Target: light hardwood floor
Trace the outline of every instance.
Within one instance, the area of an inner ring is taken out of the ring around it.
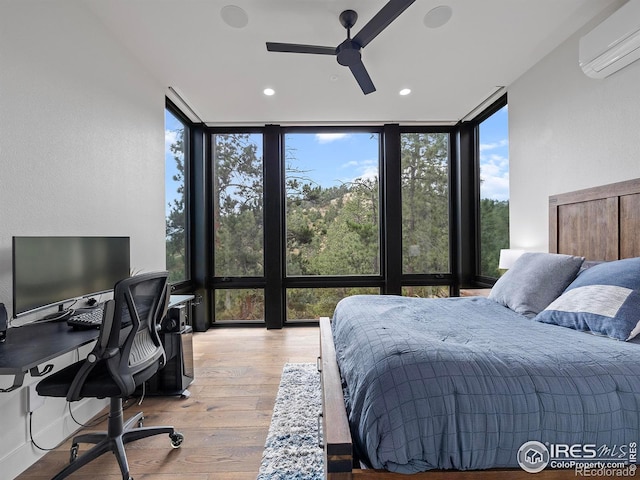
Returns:
[[[256,480],[283,366],[287,363],[315,363],[319,350],[319,330],[316,325],[273,330],[229,327],[212,329],[206,332],[194,334],[194,355],[196,380],[189,388],[192,397],[185,399],[174,397],[147,397],[139,407],[136,403],[125,412],[126,419],[142,408],[145,415],[145,425],[172,425],[186,437],[180,449],[171,449],[168,436],[161,435],[131,443],[126,448],[131,474],[135,480]],[[21,480],[48,480],[68,463],[70,440],[48,454],[17,478]],[[109,453],[90,463],[68,478],[75,480],[120,480],[121,476],[115,458]],[[81,447],[80,454],[90,447],[84,443]],[[103,429],[101,425],[91,430]]]

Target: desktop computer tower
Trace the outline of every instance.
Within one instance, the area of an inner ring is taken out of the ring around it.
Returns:
[[[165,352],[167,363],[151,378],[147,381],[145,394],[150,395],[168,396],[173,395],[189,395],[187,388],[194,380],[193,348],[192,338],[193,331],[190,325],[187,310],[187,305],[179,305],[168,310],[167,319],[163,322],[160,336]],[[138,390],[138,394],[143,393]]]

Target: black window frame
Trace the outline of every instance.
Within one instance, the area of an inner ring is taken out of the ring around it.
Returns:
[[[194,283],[193,278],[193,257],[192,253],[194,249],[193,243],[194,239],[192,234],[193,226],[193,219],[194,193],[192,187],[192,182],[193,170],[192,165],[193,161],[192,154],[193,150],[194,124],[170,99],[165,98],[165,108],[184,125],[184,163],[185,229],[185,279],[178,282],[174,282],[170,284],[170,289],[172,293],[179,293],[188,291],[193,288]]]
[[[475,172],[475,184],[476,188],[475,193],[475,226],[474,230],[475,236],[475,243],[474,247],[475,255],[475,281],[478,287],[492,287],[499,277],[486,276],[481,274],[482,247],[481,242],[480,184],[481,180],[480,173],[480,126],[483,122],[503,108],[508,105],[508,99],[506,93],[490,105],[477,116],[472,121],[474,136],[473,163]]]
[[[273,264],[268,264],[267,256],[262,257],[265,263],[263,276],[216,276],[214,247],[215,237],[215,226],[213,221],[215,205],[215,194],[213,190],[215,170],[215,158],[214,135],[246,134],[262,134],[263,186],[263,218],[267,218],[267,202],[271,197],[267,192],[267,178],[270,173],[270,168],[267,168],[267,149],[271,147],[267,143],[268,127],[204,127],[206,149],[205,160],[207,174],[206,176],[207,206],[205,210],[206,228],[210,240],[205,247],[207,252],[206,289],[210,307],[207,315],[210,325],[216,324],[215,313],[215,291],[227,289],[254,289],[263,290],[265,299],[265,320],[255,320],[224,321],[223,325],[250,325],[267,326],[267,310],[271,311],[272,306],[267,307],[267,299],[272,297],[267,295],[267,288],[274,282],[266,280],[273,276]],[[263,248],[266,253],[269,244],[274,232],[268,226],[269,222],[265,221],[263,231]]]
[[[399,234],[399,257],[395,261],[400,274],[400,289],[397,294],[402,295],[402,287],[409,286],[448,286],[450,295],[457,296],[459,291],[459,283],[456,273],[458,269],[457,223],[459,204],[456,181],[458,152],[457,131],[456,126],[399,126],[398,131],[398,154],[399,156],[400,138],[403,133],[415,133],[432,134],[439,133],[448,134],[448,182],[449,234],[449,271],[423,274],[406,274],[402,272],[402,193],[398,190],[399,197],[397,199],[398,203],[394,216],[399,219],[399,224],[396,230]],[[398,182],[400,182],[401,159],[398,155],[397,161],[398,174]]]
[[[471,120],[451,125],[435,125],[367,124],[347,126],[334,125],[284,126],[273,124],[252,127],[212,126],[193,123],[167,98],[167,108],[189,127],[189,155],[185,154],[185,168],[188,172],[188,195],[185,200],[188,204],[187,241],[190,279],[171,287],[174,292],[195,292],[204,305],[196,321],[196,330],[202,331],[218,324],[213,321],[213,289],[234,288],[261,288],[265,294],[265,322],[251,323],[270,328],[280,328],[301,322],[285,320],[287,288],[376,287],[383,294],[401,295],[403,287],[448,286],[451,296],[458,296],[460,288],[492,286],[496,279],[479,276],[480,249],[479,210],[479,143],[478,128],[480,123],[507,104],[506,93]],[[286,133],[318,133],[366,132],[380,134],[379,176],[380,194],[380,275],[298,277],[285,275],[286,248],[285,149],[284,140]],[[212,211],[213,207],[212,178],[213,173],[212,134],[261,133],[263,138],[264,196],[264,249],[277,253],[265,257],[264,277],[228,278],[213,276],[214,261],[211,247],[213,239]],[[450,272],[421,274],[403,274],[402,267],[401,137],[403,133],[447,133],[449,137],[449,176]],[[223,325],[232,325],[228,320]]]
[[[382,234],[383,226],[382,219],[379,217],[380,227],[379,237],[380,253],[380,274],[338,276],[332,275],[309,277],[290,275],[286,275],[286,268],[283,272],[284,288],[314,288],[346,286],[363,287],[383,287],[384,271],[383,255],[384,249],[384,239]],[[281,127],[281,148],[280,153],[282,174],[280,187],[285,196],[286,165],[285,136],[292,133],[312,134],[325,133],[367,133],[379,135],[379,145],[378,166],[380,191],[379,198],[379,212],[382,217],[382,193],[384,181],[383,168],[384,161],[383,154],[383,128],[379,126],[323,126]],[[282,214],[283,228],[286,229],[286,200],[283,195]],[[282,230],[283,239],[286,234],[286,230]],[[285,263],[287,258],[282,258]],[[282,245],[285,250],[286,245]]]

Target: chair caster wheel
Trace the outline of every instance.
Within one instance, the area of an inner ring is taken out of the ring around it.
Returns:
[[[183,442],[184,438],[183,434],[178,432],[174,432],[176,433],[170,434],[171,444],[172,448],[179,448]]]
[[[73,463],[77,458],[78,456],[79,446],[77,443],[73,443],[70,450],[70,458],[69,463]]]

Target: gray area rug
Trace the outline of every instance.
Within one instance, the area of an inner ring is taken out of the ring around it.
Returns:
[[[315,364],[296,364],[288,363],[284,367],[260,468],[257,480],[320,480],[324,478],[323,451],[318,445],[318,415],[321,411],[320,377]]]

